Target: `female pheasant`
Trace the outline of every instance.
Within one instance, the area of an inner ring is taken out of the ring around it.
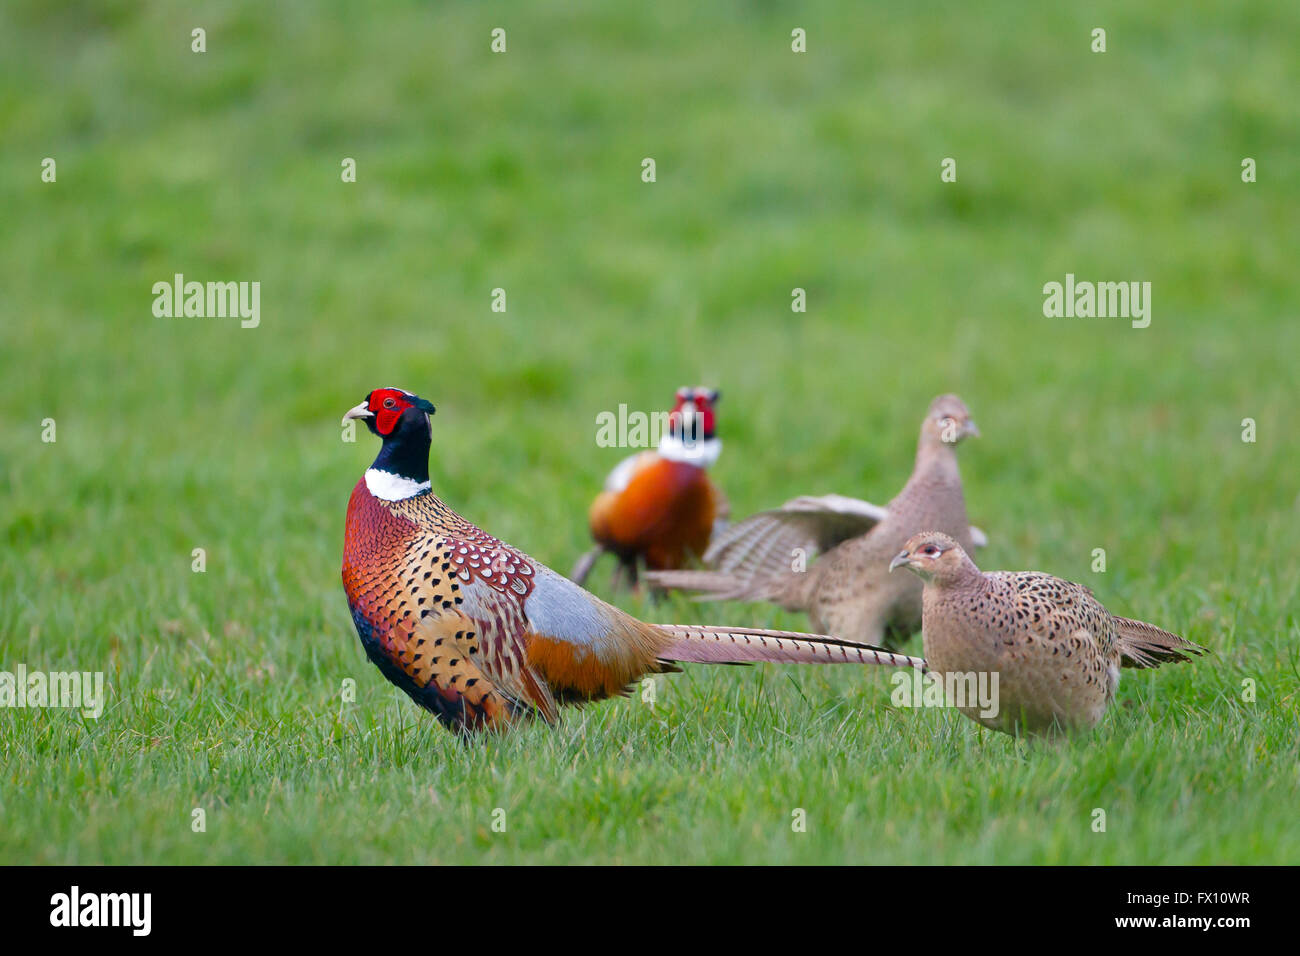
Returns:
[[[921,660],[824,637],[769,630],[646,624],[595,598],[582,588],[462,518],[432,493],[428,470],[433,405],[402,388],[375,389],[343,419],[361,419],[383,442],[377,457],[353,490],[347,512],[342,577],[353,619],[365,651],[387,678],[449,727],[458,730],[501,729],[535,715],[553,723],[560,704],[580,703],[622,694],[641,675],[675,669],[670,662],[756,662],[869,663],[920,668]]]
[[[1096,600],[1088,587],[1040,572],[981,572],[958,542],[944,533],[929,531],[912,536],[889,564],[889,571],[905,566],[923,581],[923,643],[929,671],[941,678],[995,673],[998,677],[996,714],[970,706],[958,707],[965,715],[982,724],[1008,733],[1052,734],[1061,729],[1094,727],[1115,698],[1121,667],[1150,668],[1164,663],[1185,661],[1204,651],[1199,645],[1147,623],[1112,615]]]
[[[573,580],[582,585],[602,552],[614,552],[619,562],[616,577],[626,571],[631,586],[636,587],[641,562],[654,571],[681,568],[690,556],[703,556],[716,523],[726,515],[728,507],[724,496],[709,479],[707,471],[718,459],[722,445],[716,434],[715,406],[721,396],[716,389],[683,387],[676,392],[676,404],[668,416],[668,427],[657,449],[626,457],[610,473],[601,492],[589,508],[589,526],[596,547],[579,560],[572,573]]]

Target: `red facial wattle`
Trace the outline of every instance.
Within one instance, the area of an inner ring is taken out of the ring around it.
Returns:
[[[712,407],[706,402],[701,401],[697,403],[697,414],[699,414],[701,421],[701,436],[711,436],[715,434],[715,416]]]
[[[393,390],[377,390],[370,395],[369,409],[375,414],[375,426],[380,435],[386,436],[391,434],[404,411],[414,406],[403,395]]]
[[[713,436],[715,427],[714,412],[708,404],[698,400],[694,402],[693,416],[689,421],[684,418],[685,403],[679,402],[669,415],[668,422],[670,432],[688,442],[699,441]]]

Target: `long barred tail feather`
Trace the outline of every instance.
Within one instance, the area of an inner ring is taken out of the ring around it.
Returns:
[[[1121,662],[1123,667],[1136,668],[1152,668],[1164,663],[1189,661],[1194,656],[1205,653],[1206,649],[1190,641],[1145,622],[1119,617],[1114,617],[1120,637]]]
[[[925,660],[893,653],[885,649],[841,640],[829,636],[768,629],[682,625],[655,625],[673,639],[673,643],[658,652],[660,661],[718,663],[781,662],[827,664],[867,664],[925,669]]]

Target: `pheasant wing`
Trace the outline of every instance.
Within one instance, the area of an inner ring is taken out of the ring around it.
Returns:
[[[705,556],[705,562],[714,568],[746,578],[782,573],[790,568],[792,556],[798,548],[810,559],[846,540],[865,534],[886,517],[887,510],[870,502],[838,495],[821,496],[801,496],[785,503],[781,508],[759,513],[726,529],[716,537]]]

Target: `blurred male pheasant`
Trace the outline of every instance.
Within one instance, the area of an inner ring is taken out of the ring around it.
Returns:
[[[432,493],[428,469],[433,405],[402,388],[381,388],[346,413],[345,419],[361,419],[383,442],[377,457],[353,490],[347,512],[342,577],[353,619],[366,653],[387,678],[452,729],[503,728],[533,715],[554,722],[560,704],[580,703],[618,695],[643,674],[674,670],[670,662],[755,662],[868,663],[919,668],[923,661],[824,637],[758,629],[644,624],[463,519]]]
[[[616,584],[625,571],[632,588],[637,586],[640,563],[654,570],[681,568],[689,556],[703,556],[715,525],[728,511],[725,498],[706,474],[719,457],[722,445],[716,434],[715,408],[720,396],[714,388],[680,388],[657,451],[642,452],[625,458],[607,476],[603,489],[589,508],[589,527],[596,546],[578,561],[571,576],[580,585],[584,583],[597,559],[607,550],[617,556]]]
[[[923,580],[923,647],[929,671],[937,676],[997,674],[997,714],[984,714],[978,706],[958,707],[968,718],[1006,733],[1050,734],[1059,729],[1092,728],[1115,698],[1121,667],[1150,668],[1166,662],[1179,662],[1204,652],[1204,648],[1150,624],[1109,614],[1087,587],[1040,572],[981,572],[956,540],[940,532],[924,532],[913,536],[892,560],[888,569],[906,567]]]
[[[836,495],[798,497],[775,510],[759,513],[722,531],[705,554],[708,571],[685,570],[650,573],[646,579],[654,586],[702,591],[699,600],[761,600],[808,612],[813,628],[844,640],[895,647],[914,633],[921,618],[921,584],[915,580],[887,574],[886,564],[913,533],[931,529],[949,532],[967,548],[984,543],[984,533],[969,526],[955,448],[964,438],[980,434],[963,400],[951,394],[934,398],[922,423],[913,472],[904,487],[885,508],[857,499]]]

